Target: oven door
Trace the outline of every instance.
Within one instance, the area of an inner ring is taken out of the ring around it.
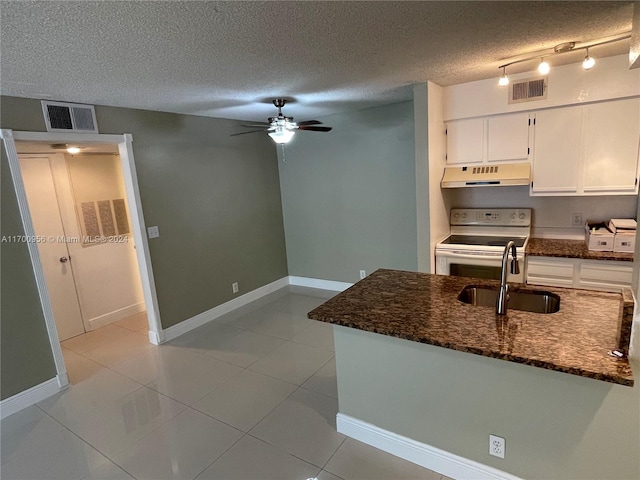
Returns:
[[[445,250],[440,250],[436,249],[436,273],[438,274],[500,280],[502,262],[502,254],[491,254],[483,252]],[[507,280],[510,282],[524,283],[524,259],[522,254],[518,258],[520,273],[515,275],[508,272]]]

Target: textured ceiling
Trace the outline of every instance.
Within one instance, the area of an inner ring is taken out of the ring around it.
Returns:
[[[1,1],[1,94],[249,120],[264,120],[276,111],[269,100],[280,95],[296,100],[284,110],[299,120],[411,98],[411,84],[430,80],[443,86],[499,76],[498,66],[506,59],[552,49],[554,45],[567,41],[586,42],[632,30],[633,2],[456,2],[398,2],[232,1],[228,2],[56,1]],[[628,53],[629,41],[591,49],[592,57]],[[552,65],[580,61],[585,52],[575,52],[550,59]],[[536,68],[533,62],[509,69],[513,73]]]

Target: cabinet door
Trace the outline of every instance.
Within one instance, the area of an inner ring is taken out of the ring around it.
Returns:
[[[482,162],[483,158],[484,142],[484,119],[469,119],[467,120],[458,120],[447,123],[447,164],[452,165],[478,163]]]
[[[531,190],[531,194],[547,194],[558,193],[565,194],[576,193],[578,189],[578,184],[580,161],[582,117],[582,106],[555,109],[536,112],[533,159],[533,182]]]
[[[503,115],[489,118],[487,122],[487,159],[489,162],[498,161],[528,161],[529,157],[529,113],[519,113],[515,114]]]
[[[638,158],[638,151],[640,132],[640,99],[628,99],[591,105],[587,107],[585,117],[584,189],[584,193],[593,192],[637,192],[636,185]]]

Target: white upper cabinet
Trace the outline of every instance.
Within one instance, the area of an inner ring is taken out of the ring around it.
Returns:
[[[528,113],[513,114],[496,116],[487,119],[487,159],[489,162],[500,161],[518,161],[525,162],[529,160],[529,127],[530,121]]]
[[[575,194],[578,190],[578,185],[580,157],[580,145],[583,107],[570,107],[559,109],[536,111],[535,126],[535,136],[533,152],[533,178],[531,190],[531,194]]]
[[[483,162],[484,140],[484,119],[467,119],[449,122],[446,127],[447,135],[447,164],[452,165],[479,163]]]
[[[636,186],[640,129],[640,99],[636,98],[595,104],[586,107],[585,120],[585,142],[583,187],[585,193],[589,192],[598,193],[603,191],[610,192],[632,193],[636,192]]]
[[[533,179],[531,189],[531,195],[614,195],[635,194],[639,191],[637,186],[640,132],[640,99],[635,98],[597,103],[589,105],[558,108],[536,112],[533,158]]]
[[[447,122],[447,165],[459,165],[495,162],[524,162],[529,161],[530,144],[530,117],[528,113],[516,113],[480,118],[457,120]]]

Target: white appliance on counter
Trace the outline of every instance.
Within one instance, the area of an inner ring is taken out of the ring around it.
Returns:
[[[531,209],[452,209],[450,213],[450,235],[435,246],[436,274],[495,279],[500,279],[503,252],[507,243],[512,239],[516,245],[520,274],[509,274],[507,278],[509,282],[525,283],[525,252],[531,229]]]

